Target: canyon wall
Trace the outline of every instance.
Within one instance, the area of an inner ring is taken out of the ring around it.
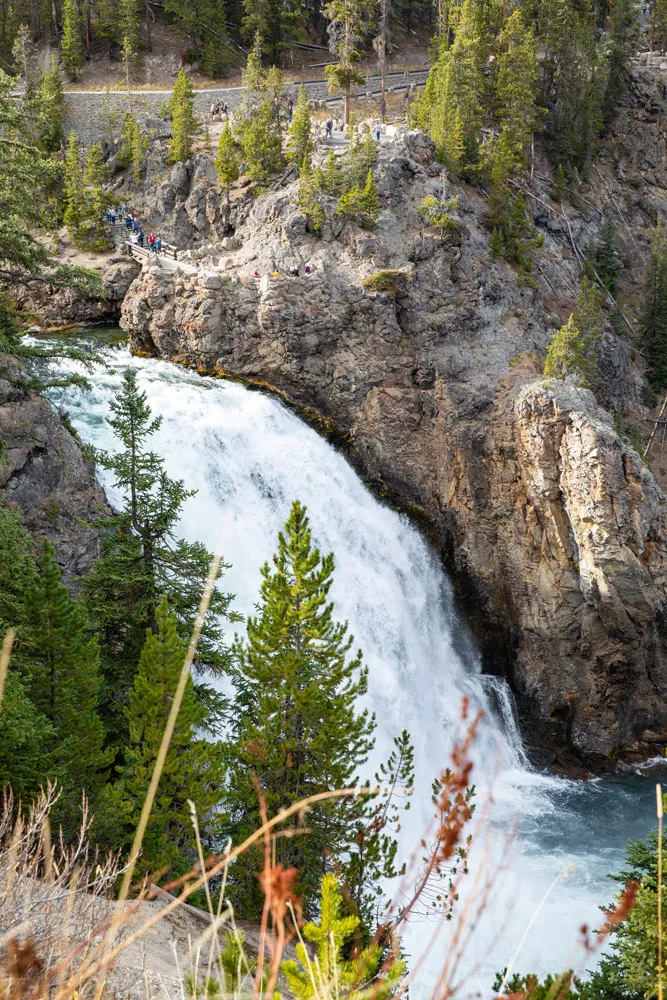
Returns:
[[[563,749],[598,763],[643,734],[667,725],[666,540],[667,503],[638,454],[614,432],[612,420],[591,391],[542,378],[546,343],[574,306],[578,266],[566,233],[584,245],[599,229],[601,216],[572,212],[568,227],[555,209],[543,226],[546,238],[533,282],[520,282],[511,267],[490,257],[482,196],[471,188],[459,188],[458,232],[444,239],[422,226],[417,209],[424,195],[442,196],[443,179],[429,142],[421,134],[404,131],[382,149],[376,172],[383,210],[376,229],[369,233],[337,217],[330,203],[323,233],[315,237],[297,206],[298,187],[289,174],[258,200],[241,191],[227,208],[203,159],[178,167],[147,200],[148,216],[166,232],[196,218],[195,206],[206,206],[197,229],[200,249],[184,256],[199,260],[199,272],[187,261],[173,271],[156,261],[146,265],[125,299],[121,318],[134,349],[270,387],[344,440],[351,459],[377,489],[429,525],[454,573],[489,670],[508,673],[518,697],[528,739],[536,753],[546,746],[551,760]],[[596,395],[614,410],[640,412],[643,380],[629,341],[605,331]],[[385,291],[373,291],[384,268]]]

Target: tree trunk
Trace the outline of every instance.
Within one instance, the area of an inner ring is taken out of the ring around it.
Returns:
[[[344,96],[344,124],[349,126],[350,114],[350,87],[348,84],[345,89]]]

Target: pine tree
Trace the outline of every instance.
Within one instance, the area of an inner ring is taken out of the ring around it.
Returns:
[[[82,789],[93,802],[106,781],[106,771],[110,763],[110,753],[103,749],[105,733],[99,713],[101,680],[99,668],[99,646],[96,638],[91,638],[88,620],[82,603],[70,597],[55,561],[55,551],[50,542],[46,541],[38,561],[38,574],[28,594],[26,603],[32,646],[33,663],[29,678],[29,692],[34,707],[50,721],[57,739],[54,755],[62,777],[64,792],[58,804],[58,815],[69,834],[76,832]]]
[[[86,196],[81,158],[81,149],[75,133],[71,131],[65,159],[64,172],[64,197],[65,207],[63,219],[71,239],[78,245],[81,240],[86,218]]]
[[[536,102],[537,68],[537,56],[535,39],[531,31],[526,29],[520,10],[515,10],[507,20],[500,37],[501,53],[498,60],[498,71],[496,91],[501,126],[513,158],[513,167],[523,166],[526,161],[526,148],[540,117]]]
[[[605,42],[596,43],[597,28],[592,7],[579,5],[575,0],[553,0],[541,7],[538,26],[541,30],[544,49],[542,80],[542,94],[547,113],[545,128],[547,142],[553,161],[574,166],[579,170],[584,170],[589,162],[602,127],[602,105],[608,77],[608,61]]]
[[[618,292],[618,279],[622,266],[621,256],[615,226],[611,217],[607,217],[600,232],[600,237],[596,249],[595,257],[597,273],[608,292],[615,297]]]
[[[139,122],[132,113],[127,112],[123,120],[120,147],[117,156],[119,164],[125,167],[132,167],[133,177],[138,184],[145,166],[148,147],[148,137],[143,134]]]
[[[562,380],[568,379],[582,386],[587,386],[595,370],[594,359],[591,355],[588,345],[572,314],[567,321],[553,337],[548,347],[547,356],[544,368],[545,376]]]
[[[144,840],[140,869],[147,873],[161,872],[173,876],[189,869],[195,859],[195,843],[188,799],[194,803],[202,836],[207,841],[219,823],[213,811],[220,800],[224,774],[219,746],[199,735],[206,724],[206,713],[189,678],[185,691],[164,765],[157,795]],[[150,781],[186,654],[186,646],[179,638],[176,618],[169,610],[167,601],[164,597],[156,610],[154,631],[147,630],[144,644],[126,711],[129,735],[124,764],[120,770],[114,795],[126,824],[129,843],[136,827]]]
[[[310,794],[347,786],[371,749],[375,720],[365,711],[356,711],[356,700],[366,692],[366,672],[361,663],[361,653],[349,658],[352,641],[345,624],[335,622],[333,605],[328,600],[334,566],[333,554],[322,557],[312,543],[308,518],[302,504],[294,502],[283,532],[279,533],[277,555],[262,568],[261,597],[257,616],[248,619],[246,639],[236,643],[233,679],[237,697],[231,735],[226,750],[230,770],[227,806],[230,816],[230,833],[236,843],[257,826],[259,818],[257,795],[250,776],[255,773],[270,815]],[[299,869],[298,891],[307,913],[315,910],[321,877],[347,849],[355,822],[346,803],[336,799],[315,805],[307,816],[308,836],[279,837],[276,842],[276,862]],[[255,880],[256,855],[252,852],[234,864],[230,886],[237,913],[256,915],[261,906]],[[295,816],[284,825],[295,833],[300,823]]]
[[[83,56],[81,38],[80,18],[77,0],[64,0],[63,16],[64,18],[63,33],[60,46],[61,57],[68,77],[72,80],[78,79],[80,69],[83,64]]]
[[[128,50],[136,53],[139,47],[140,39],[141,13],[141,4],[140,0],[118,0],[118,6],[117,17],[120,36],[126,41]]]
[[[329,0],[321,11],[329,23],[329,38],[331,55],[338,61],[333,65],[325,66],[325,75],[329,83],[329,90],[333,93],[343,91],[344,109],[344,122],[348,125],[350,118],[351,86],[363,84],[365,78],[357,67],[360,56],[360,44],[364,34],[370,9],[369,0]]]
[[[0,636],[4,636],[11,627],[16,633],[3,699],[0,708],[0,787],[11,786],[16,796],[28,802],[47,779],[59,777],[51,754],[55,739],[53,728],[46,717],[37,711],[26,692],[26,683],[33,664],[30,621],[26,604],[31,590],[37,578],[34,557],[34,545],[18,513],[0,504]]]
[[[342,169],[339,160],[335,155],[332,149],[330,150],[326,160],[322,174],[321,183],[323,192],[333,197],[338,197],[342,191],[343,187],[343,180]]]
[[[630,841],[626,849],[624,870],[609,875],[624,895],[633,882],[638,888],[632,905],[627,905],[632,897],[626,897],[626,916],[612,927],[606,953],[599,965],[592,973],[590,979],[577,993],[584,1000],[612,1000],[617,997],[626,1000],[636,1000],[659,997],[657,949],[659,936],[658,907],[658,831],[654,829],[643,839]],[[662,851],[662,913],[667,905],[667,885],[664,868],[667,857],[667,841],[663,834]],[[619,893],[614,893],[614,899],[603,910],[612,912],[619,906]],[[662,953],[667,956],[667,929],[662,923]],[[663,797],[663,808],[667,810],[667,804]]]
[[[574,322],[579,329],[586,345],[587,354],[594,351],[600,336],[600,329],[602,321],[602,295],[594,283],[584,275],[581,280],[574,316]]]
[[[308,220],[308,224],[310,231],[317,235],[321,234],[325,221],[325,213],[318,197],[312,172],[306,160],[300,174],[299,197],[299,207]]]
[[[102,156],[102,150],[99,143],[92,143],[87,152],[83,174],[83,181],[86,186],[85,197],[85,221],[82,227],[81,236],[81,243],[89,250],[96,252],[103,252],[108,249],[109,243],[105,226],[105,214],[107,206],[107,198],[102,186],[107,176],[107,169]]]
[[[479,32],[472,0],[464,0],[453,43],[450,47],[446,39],[441,40],[437,59],[431,70],[423,98],[418,102],[412,120],[428,132],[435,143],[437,153],[453,173],[469,174],[476,166],[479,156],[479,131],[481,124],[484,77],[482,72],[484,49]]]
[[[203,545],[176,539],[174,533],[185,501],[195,494],[187,490],[183,481],[168,478],[162,458],[148,449],[148,439],[160,428],[161,418],[153,418],[145,393],[138,388],[136,373],[128,369],[124,374],[122,388],[110,406],[113,414],[109,421],[123,448],[117,453],[99,455],[100,463],[114,475],[114,485],[122,490],[125,498],[119,514],[105,521],[107,530],[102,538],[102,554],[83,584],[90,615],[101,637],[105,678],[104,717],[121,746],[127,729],[123,711],[126,704],[147,627],[153,627],[161,595],[166,595],[183,639],[189,638],[211,558]],[[232,598],[215,589],[200,640],[195,664],[197,671],[223,672],[229,659],[222,638],[221,617],[237,620],[228,610]],[[197,691],[213,711],[218,705],[214,693],[200,683]]]
[[[306,163],[310,166],[310,160],[314,146],[312,135],[312,122],[308,100],[305,88],[303,83],[300,88],[289,133],[288,146],[289,151],[288,158],[300,173]]]
[[[290,992],[297,1000],[313,1000],[334,991],[336,996],[342,998],[349,997],[355,1000],[388,1000],[404,975],[404,962],[396,955],[383,962],[382,946],[374,942],[356,953],[351,960],[344,957],[344,951],[354,937],[360,923],[358,915],[343,915],[343,897],[336,876],[328,873],[321,879],[320,924],[308,923],[303,927],[303,937],[316,947],[314,961],[301,941],[296,947],[297,961],[285,961],[280,965]]]
[[[248,173],[254,181],[265,181],[283,165],[282,144],[282,136],[272,102],[265,98],[251,113],[243,123],[239,123],[240,143],[243,157]]]
[[[387,59],[389,48],[390,24],[392,9],[390,0],[379,0],[378,32],[373,41],[373,47],[376,53],[381,86],[380,97],[380,117],[382,122],[386,122],[386,83]]]
[[[489,249],[491,254],[494,259],[504,256],[504,241],[502,233],[498,227],[494,227],[489,242]]]
[[[525,198],[519,190],[509,198],[506,210],[502,214],[499,220],[499,227],[503,236],[505,248],[504,256],[509,261],[517,265],[519,275],[527,284],[535,280],[531,278],[534,262],[534,251],[543,245],[544,237],[537,232],[528,214]]]
[[[64,125],[66,113],[66,105],[63,86],[55,59],[49,72],[42,77],[39,89],[37,105],[38,116],[37,121],[37,131],[39,146],[44,153],[51,153],[60,149],[64,142]]]
[[[243,19],[242,24],[244,37],[250,41],[255,39],[258,34],[261,38],[261,50],[263,58],[268,64],[278,64],[284,51],[290,47],[290,42],[297,40],[306,20],[306,9],[294,0],[243,0]]]
[[[42,236],[48,217],[42,197],[36,197],[36,193],[53,191],[56,176],[53,161],[39,150],[34,137],[34,117],[13,97],[15,81],[0,69],[0,176],[12,180],[0,186],[0,217],[6,221],[0,229],[0,254],[3,264],[0,280],[0,370],[4,379],[27,388],[44,388],[53,382],[43,363],[37,372],[32,364],[33,359],[51,357],[55,354],[74,356],[77,352],[70,348],[37,347],[22,340],[8,301],[9,286],[28,285],[32,286],[49,271],[48,284],[52,287],[75,287],[89,294],[101,294],[100,278],[82,269],[68,266],[56,261],[54,251]],[[3,364],[3,352],[22,359],[23,366]],[[82,376],[74,375],[69,382],[86,383]],[[60,375],[57,384],[64,384]]]
[[[137,123],[132,135],[131,148],[131,160],[134,182],[138,184],[145,169],[149,142],[148,136],[144,135],[139,124]]]
[[[380,214],[378,193],[376,187],[372,170],[368,169],[365,184],[362,194],[363,200],[363,208],[362,225],[366,228],[373,228]]]
[[[21,24],[18,29],[12,47],[12,57],[23,78],[24,88],[24,93],[28,93],[28,80],[31,58],[33,51],[32,39],[30,30],[26,24]]]
[[[667,386],[667,243],[661,221],[659,220],[653,238],[651,251],[644,278],[644,286],[640,325],[642,343],[647,353],[649,364],[649,381],[657,391]]]
[[[228,205],[230,188],[240,176],[240,153],[229,123],[225,123],[221,135],[215,162],[215,166],[218,178],[225,191],[227,203]]]
[[[0,633],[3,637],[10,628],[15,629],[17,634],[12,653],[12,665],[22,664],[29,651],[30,643],[25,632],[27,628],[27,613],[25,607],[28,593],[36,578],[33,543],[18,513],[0,503]]]
[[[639,32],[638,9],[634,0],[615,0],[610,12],[611,40],[611,49],[609,54],[607,83],[602,106],[602,118],[605,128],[609,127],[616,115],[620,100],[628,87],[631,60],[636,50]]]
[[[52,749],[54,741],[54,731],[47,718],[36,710],[25,690],[24,683],[16,671],[9,669],[0,712],[0,789],[11,787],[16,798],[27,804],[34,798],[47,779],[59,776],[52,761]]]
[[[260,182],[266,180],[283,165],[282,136],[278,114],[282,82],[282,76],[278,70],[264,71],[261,59],[261,39],[258,34],[249,57],[241,80],[245,89],[243,100],[235,116],[234,131],[242,152],[242,158],[251,177]]]
[[[171,162],[185,162],[190,158],[192,150],[192,142],[198,128],[198,124],[194,109],[194,94],[191,81],[182,67],[178,75],[171,98],[172,122],[172,135],[169,146],[169,157]]]
[[[94,33],[96,42],[104,46],[110,56],[113,45],[117,44],[120,37],[120,29],[118,11],[118,7],[115,0],[94,0],[93,12],[94,24]]]

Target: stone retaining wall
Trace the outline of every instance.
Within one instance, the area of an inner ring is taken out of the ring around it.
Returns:
[[[129,109],[149,127],[157,129],[158,133],[164,132],[166,125],[160,123],[159,113],[172,91],[133,91],[129,97],[126,91],[95,92],[66,91],[67,111],[65,126],[66,134],[73,130],[81,142],[87,145],[93,142],[117,136],[122,118]],[[226,101],[232,110],[240,105],[244,87],[207,89],[195,91],[195,108],[198,114],[207,114],[214,100]],[[429,70],[414,70],[388,73],[386,80],[388,89],[402,91],[411,85],[423,87]],[[331,98],[326,79],[308,81],[304,83],[309,99],[337,103],[341,98]],[[379,93],[380,79],[378,75],[369,75],[364,85],[354,88],[355,96]],[[298,81],[284,85],[284,95],[296,98],[299,86]]]

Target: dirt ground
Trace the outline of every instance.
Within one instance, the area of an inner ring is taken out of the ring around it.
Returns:
[[[181,64],[181,51],[187,43],[186,39],[171,26],[158,20],[151,27],[150,47],[148,36],[144,35],[137,65],[132,82],[133,89],[171,89]],[[124,89],[126,85],[123,69],[119,61],[111,60],[105,52],[93,52],[87,60],[77,83],[65,83],[65,89],[79,91],[114,89]],[[287,53],[282,68],[286,81],[297,81],[322,78],[324,64],[329,60],[326,49],[296,50]],[[429,43],[427,33],[396,33],[396,51],[389,70],[417,69],[428,64]],[[239,62],[223,79],[208,78],[193,67],[190,74],[195,89],[219,86],[233,87],[241,85],[242,65],[246,57],[239,51]],[[47,46],[40,49],[36,57],[42,69],[48,69],[52,59],[58,53]],[[374,55],[370,54],[359,64],[362,72],[371,73],[377,71]]]

